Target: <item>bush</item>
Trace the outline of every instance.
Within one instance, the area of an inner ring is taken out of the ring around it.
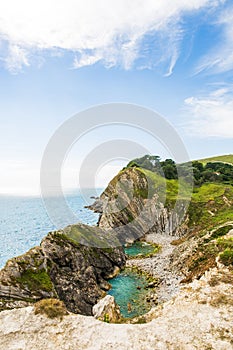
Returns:
[[[226,249],[220,254],[220,258],[223,263],[228,266],[229,265],[233,265],[233,250],[228,248]]]
[[[49,299],[43,299],[35,303],[34,307],[34,311],[36,315],[39,314],[43,314],[47,316],[49,318],[58,318],[62,319],[64,315],[66,315],[69,313],[68,312],[63,302],[63,301],[56,299],[51,298]]]

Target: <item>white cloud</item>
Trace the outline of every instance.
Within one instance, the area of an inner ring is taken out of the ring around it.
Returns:
[[[185,123],[185,128],[188,133],[193,136],[208,137],[233,138],[233,88],[226,87],[215,90],[206,96],[194,97],[190,97],[185,100],[185,105],[186,119],[190,119]]]
[[[6,67],[11,73],[15,73],[22,69],[23,66],[29,66],[28,54],[29,54],[25,49],[17,45],[9,45],[8,54],[6,58],[5,59],[5,63]]]
[[[221,38],[219,41],[218,45],[213,48],[209,53],[202,58],[197,67],[196,72],[197,74],[205,70],[209,70],[218,73],[229,71],[233,69],[233,6],[230,8],[224,9],[219,16],[218,20],[213,24],[219,28],[219,33],[221,33]]]
[[[25,65],[29,65],[29,55],[42,53],[46,50],[68,50],[77,53],[74,63],[74,67],[80,67],[93,64],[100,61],[107,66],[119,65],[127,69],[131,68],[136,59],[140,57],[140,48],[144,37],[148,34],[158,34],[154,45],[166,53],[166,58],[161,55],[155,59],[162,60],[168,63],[168,71],[167,76],[171,74],[179,54],[179,38],[175,39],[180,20],[184,13],[198,10],[206,6],[212,7],[218,5],[221,0],[172,0],[90,0],[42,0],[38,1],[24,0],[19,1],[9,0],[0,2],[0,38],[9,44],[9,53],[3,58],[7,68],[13,71],[20,69]]]

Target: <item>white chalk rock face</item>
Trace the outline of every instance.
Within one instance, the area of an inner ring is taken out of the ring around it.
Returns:
[[[110,295],[106,295],[105,297],[100,300],[97,304],[93,306],[93,314],[95,318],[102,321],[114,323],[120,321],[121,317],[120,310],[119,306],[116,303],[114,297]]]

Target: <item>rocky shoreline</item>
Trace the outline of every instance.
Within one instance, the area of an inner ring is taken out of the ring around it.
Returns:
[[[156,233],[150,233],[145,236],[145,240],[146,242],[160,245],[160,249],[154,256],[138,259],[131,259],[127,260],[126,266],[131,267],[136,267],[140,270],[159,280],[158,286],[156,288],[157,299],[158,303],[164,302],[170,299],[179,292],[180,288],[180,284],[181,280],[185,277],[183,273],[178,270],[173,264],[172,255],[176,247],[170,243],[175,239],[179,237]]]
[[[29,350],[59,349],[70,350],[76,349],[83,350],[101,350],[106,349],[137,350],[157,349],[166,350],[198,350],[203,349],[228,350],[232,348],[233,340],[233,318],[228,316],[233,315],[232,285],[233,281],[231,272],[226,268],[219,267],[209,270],[201,279],[183,287],[178,295],[162,305],[152,310],[145,316],[146,324],[110,324],[99,321],[92,317],[70,314],[64,316],[62,320],[55,318],[51,319],[41,314],[36,315],[33,307],[4,311],[0,313],[0,349]]]
[[[24,307],[20,309],[9,310],[0,312],[0,349],[33,350],[61,348],[69,350],[74,349],[133,349],[192,350],[207,349],[227,350],[233,347],[233,307],[232,288],[233,282],[232,271],[233,255],[232,251],[233,223],[231,219],[231,207],[233,200],[232,188],[224,185],[221,191],[211,193],[211,201],[206,196],[206,190],[196,189],[197,198],[190,203],[191,208],[180,226],[178,212],[172,212],[173,195],[166,206],[160,202],[156,192],[151,199],[145,198],[146,184],[144,175],[138,169],[126,169],[117,175],[92,207],[101,214],[97,227],[79,224],[70,226],[61,231],[50,233],[43,240],[40,247],[35,247],[20,257],[10,259],[6,265],[0,272],[0,305],[3,309]],[[158,281],[149,287],[155,307],[142,316],[126,321],[120,316],[120,311],[113,298],[105,295],[110,288],[108,279],[114,277],[125,266],[136,269]],[[36,313],[32,306],[24,308],[28,304],[32,305],[48,298],[56,298],[62,300],[68,310],[62,319],[49,319],[45,314]],[[121,244],[132,243],[138,239],[143,239],[149,243],[158,244],[161,248],[155,255],[127,260]],[[125,189],[131,179],[133,184],[133,198]],[[147,209],[138,221],[136,219],[145,204]],[[214,213],[214,218],[209,212],[209,207]],[[110,322],[123,323],[128,324],[107,324]],[[116,186],[120,180],[122,187]],[[127,225],[136,221],[136,225]]]

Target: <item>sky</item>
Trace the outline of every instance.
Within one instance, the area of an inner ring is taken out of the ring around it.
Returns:
[[[23,194],[27,195],[39,193],[41,159],[47,144],[54,133],[64,122],[77,113],[93,106],[113,102],[124,102],[139,105],[154,110],[165,118],[180,135],[191,159],[198,159],[214,155],[233,153],[233,1],[213,0],[84,0],[34,0],[9,0],[0,2],[0,193]],[[78,173],[82,162],[93,149],[105,141],[122,138],[140,142],[153,154],[158,154],[164,157],[170,156],[148,136],[134,129],[121,126],[109,126],[106,130],[98,129],[87,135],[70,149],[63,166],[62,179],[64,188],[78,187]],[[97,187],[105,187],[107,183],[128,160],[120,155],[118,159],[112,159],[108,162],[100,165],[95,177]]]

